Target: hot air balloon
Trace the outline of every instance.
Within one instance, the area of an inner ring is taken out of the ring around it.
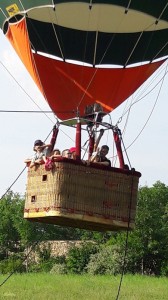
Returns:
[[[129,170],[125,165],[121,145],[121,133],[117,126],[103,122],[103,117],[114,110],[139,88],[166,60],[168,53],[168,44],[167,40],[168,28],[168,10],[167,1],[140,1],[90,0],[86,1],[32,0],[6,0],[1,2],[0,9],[0,26],[27,69],[54,113],[59,120],[59,125],[73,126],[76,130],[76,160],[57,159],[51,171],[46,171],[43,164],[36,169],[28,169],[28,181],[24,217],[30,220],[96,230],[113,230],[130,229],[134,227],[138,185],[138,181],[141,174],[133,169]],[[94,146],[99,142],[103,128],[107,130],[112,130],[120,163],[120,168],[101,167],[95,164],[84,165],[81,159],[81,132],[84,127],[89,133],[89,159],[92,154]],[[95,139],[95,132],[100,132],[99,138]]]

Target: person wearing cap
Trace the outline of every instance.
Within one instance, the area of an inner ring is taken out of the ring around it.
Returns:
[[[30,167],[32,167],[43,162],[45,162],[46,164],[47,158],[47,150],[49,146],[50,148],[51,144],[44,144],[41,140],[37,140],[34,142],[34,146],[33,149],[35,152],[34,156],[30,159],[26,159],[25,162],[26,163],[30,163]]]
[[[71,147],[69,150],[70,154],[70,158],[75,160],[76,158],[76,148],[75,147]]]
[[[39,164],[43,162],[47,163],[47,150],[49,146],[50,148],[51,144],[45,144],[40,140],[36,140],[34,143],[34,147],[33,149],[35,152],[34,156],[31,161],[30,166],[30,168],[37,164]]]
[[[52,133],[52,137],[50,143],[48,144],[44,144],[41,140],[37,140],[34,142],[34,146],[33,149],[35,152],[34,157],[30,159],[27,159],[23,162],[28,163],[32,163],[30,164],[31,168],[34,164],[34,163],[38,163],[42,161],[47,162],[46,161],[52,156],[52,154],[56,155],[55,150],[53,151],[57,136],[58,132],[58,127],[55,125],[54,125]],[[41,159],[42,157],[42,160]]]

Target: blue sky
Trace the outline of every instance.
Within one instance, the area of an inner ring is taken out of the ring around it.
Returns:
[[[168,178],[167,174],[168,168],[167,152],[168,146],[168,120],[167,116],[168,106],[168,75],[165,76],[164,80],[158,81],[164,76],[167,66],[166,62],[161,71],[157,71],[156,75],[151,79],[126,102],[110,114],[114,125],[115,125],[132,101],[142,99],[132,106],[127,123],[127,115],[124,116],[119,124],[119,127],[122,131],[126,127],[123,138],[131,166],[142,173],[140,184],[142,186],[146,185],[151,186],[158,180],[168,185]],[[0,196],[2,196],[20,173],[25,166],[24,159],[33,154],[33,144],[34,140],[39,139],[45,140],[52,128],[55,122],[55,117],[51,114],[46,115],[42,114],[4,113],[0,112],[0,139],[1,137],[0,150],[1,165],[0,172]],[[43,110],[51,110],[48,106],[29,75],[12,48],[1,32],[0,35],[0,72],[1,76],[0,85],[1,95],[0,106],[0,110],[39,110],[35,103]],[[61,150],[74,146],[75,132],[67,127],[61,127],[57,145]],[[26,186],[26,170],[14,185],[11,190],[24,194]],[[100,145],[106,143],[110,146],[110,152],[109,157],[113,156],[113,140],[109,134],[105,135]],[[86,137],[84,137],[82,143],[84,144]],[[109,122],[109,116],[105,121]],[[158,82],[157,88],[154,87]]]

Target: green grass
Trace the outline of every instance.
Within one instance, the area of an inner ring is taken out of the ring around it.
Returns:
[[[13,275],[4,285],[0,287],[0,300],[4,299],[19,300],[53,300],[111,300],[116,299],[120,280],[120,276],[109,276],[67,275],[36,274],[25,274],[23,275]],[[160,278],[134,275],[125,275],[123,278],[119,299],[120,300],[168,300],[168,278]],[[1,275],[0,278],[0,285],[6,277]]]

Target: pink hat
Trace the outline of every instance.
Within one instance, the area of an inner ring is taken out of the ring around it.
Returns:
[[[76,152],[76,148],[75,147],[71,147],[69,150],[70,153]]]

